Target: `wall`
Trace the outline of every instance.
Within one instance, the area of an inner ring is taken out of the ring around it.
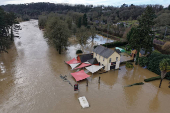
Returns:
[[[99,63],[100,61],[100,65],[104,64],[103,65],[106,67],[104,68],[106,71],[110,70],[110,67],[111,63],[109,63],[109,59],[111,58],[111,62],[116,62],[116,57],[118,57],[118,61],[120,61],[120,55],[116,52],[114,52],[109,58],[105,58],[103,57],[99,55],[98,53],[96,57],[96,53],[93,54],[93,58],[96,58]],[[104,62],[103,59],[103,58],[104,58]]]
[[[118,61],[120,61],[120,55],[116,52],[114,52],[108,59],[107,64],[108,62],[107,70],[110,70],[111,63],[109,63],[109,59],[111,58],[111,62],[116,62],[116,58],[117,56],[118,58],[117,62]]]

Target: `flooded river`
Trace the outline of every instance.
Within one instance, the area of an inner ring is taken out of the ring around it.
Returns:
[[[124,66],[120,66],[121,70],[111,71],[103,74],[95,73],[92,78],[90,82],[88,87],[86,87],[86,81],[79,81],[80,88],[79,86],[80,92],[75,92],[72,86],[65,82],[60,78],[60,74],[66,75],[72,84],[75,84],[75,79],[69,74],[74,71],[67,65],[64,62],[76,56],[75,49],[79,45],[75,44],[70,45],[67,51],[60,55],[58,53],[54,48],[48,45],[43,37],[43,33],[38,27],[36,19],[28,22],[23,22],[19,25],[21,25],[22,29],[19,33],[21,39],[15,39],[15,42],[11,49],[8,52],[10,53],[4,53],[0,55],[0,113],[169,113],[170,111],[169,102],[170,104],[170,90],[168,87],[168,80],[163,80],[162,87],[158,89],[159,81],[155,81],[147,83],[141,86],[124,87],[124,86],[138,82],[142,82],[146,78],[152,77],[157,75],[147,70],[137,66],[133,69],[128,69]],[[84,109],[82,109],[77,98],[85,95],[91,107]],[[90,46],[86,47],[88,48],[84,48],[86,52],[91,51]],[[98,77],[101,76],[101,81],[98,85]]]

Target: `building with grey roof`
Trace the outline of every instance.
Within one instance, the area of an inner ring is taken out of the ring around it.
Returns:
[[[111,69],[115,69],[119,68],[120,60],[120,53],[122,53],[118,50],[113,50],[100,45],[98,45],[93,51],[93,58],[96,58],[100,65],[104,66],[104,69],[107,71]]]

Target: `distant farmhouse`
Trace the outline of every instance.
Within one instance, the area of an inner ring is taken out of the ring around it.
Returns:
[[[113,50],[100,45],[98,45],[93,51],[93,58],[96,58],[99,63],[99,65],[100,65],[104,66],[104,70],[107,71],[111,70],[112,69],[118,69],[120,64],[120,52],[121,54],[120,50],[115,50],[115,51]]]

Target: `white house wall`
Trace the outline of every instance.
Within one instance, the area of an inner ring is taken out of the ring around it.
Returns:
[[[107,60],[105,57],[103,62],[103,57],[98,54],[97,55],[96,57],[96,53],[94,53],[93,56],[93,58],[96,58],[99,63],[100,61],[100,65],[102,65],[102,63],[105,67],[106,72],[107,70],[107,66],[108,68],[107,63],[108,58]]]
[[[111,63],[109,63],[109,59],[111,58],[111,62],[116,62],[116,57],[118,57],[118,61],[120,61],[120,55],[116,52],[114,52],[109,58],[105,58],[103,57],[99,55],[98,53],[96,57],[96,53],[93,53],[93,58],[96,58],[99,63],[100,61],[100,65],[102,65],[102,63],[105,67],[106,72],[107,71],[110,70]],[[104,58],[104,62],[103,59],[103,58]]]
[[[118,61],[120,61],[120,55],[116,52],[114,52],[108,59],[107,64],[108,64],[107,68],[108,66],[107,70],[110,70],[111,63],[109,63],[109,59],[111,58],[111,62],[116,62],[116,58],[117,56],[118,58],[117,62]]]

